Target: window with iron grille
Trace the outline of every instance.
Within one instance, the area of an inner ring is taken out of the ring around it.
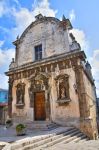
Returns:
[[[41,45],[35,46],[35,60],[39,60],[42,59],[42,43]]]

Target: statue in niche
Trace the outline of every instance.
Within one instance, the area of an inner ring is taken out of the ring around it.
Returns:
[[[58,93],[57,92],[58,96],[58,100],[62,100],[69,99],[69,80],[68,75],[61,75],[63,76],[58,76],[56,79],[57,87],[57,91]]]
[[[17,100],[17,104],[24,104],[24,100],[25,88],[25,84],[24,83],[20,83],[15,87],[17,87],[16,94]]]
[[[66,98],[66,88],[64,84],[65,83],[64,80],[60,80],[62,81],[59,81],[59,98],[62,99]]]
[[[62,99],[66,97],[66,90],[65,92],[66,89],[64,87],[60,89],[60,98]]]

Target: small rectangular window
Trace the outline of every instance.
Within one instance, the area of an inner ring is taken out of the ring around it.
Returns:
[[[39,46],[35,46],[35,60],[38,60],[42,59],[42,45],[37,45]]]

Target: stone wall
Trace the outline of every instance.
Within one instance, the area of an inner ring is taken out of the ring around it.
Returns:
[[[75,78],[75,74],[72,68],[68,69],[66,69],[60,70],[62,71],[56,69],[56,71],[51,73],[49,80],[50,94],[50,98],[49,96],[51,111],[50,118],[52,121],[65,126],[65,125],[70,126],[74,126],[78,127],[79,125],[79,116],[80,118],[79,107],[78,96],[74,88],[74,84],[76,84]],[[17,122],[24,121],[33,121],[34,119],[34,108],[30,108],[30,104],[29,91],[30,83],[28,79],[26,79],[22,78],[24,79],[14,81],[13,85],[13,89],[12,94],[13,92],[12,110],[12,115],[15,121]],[[69,76],[69,87],[70,101],[65,104],[61,105],[58,104],[60,103],[57,103],[57,98],[58,100],[57,93],[57,86],[55,82],[55,78],[59,75],[63,75],[65,74]],[[16,103],[16,87],[19,82],[20,84],[20,81],[26,85],[25,88],[25,104],[23,108],[24,109],[21,109],[17,108]]]
[[[69,51],[69,47],[68,32],[67,30],[63,31],[63,29],[58,25],[60,24],[52,20],[52,22],[46,21],[39,23],[34,26],[30,28],[24,36],[24,37],[20,39],[20,43],[18,44],[17,53],[17,58],[16,62],[18,66],[19,66],[26,63],[30,62],[35,61],[35,55],[34,50],[35,52],[35,46],[42,44],[42,52],[43,58],[49,57],[53,55],[64,53]]]
[[[78,127],[79,125],[79,116],[80,118],[79,107],[78,96],[74,88],[74,86],[76,83],[75,78],[75,74],[73,70],[73,68],[69,68],[71,69],[65,69],[58,72],[53,73],[53,75],[52,80],[51,85],[52,83],[51,88],[52,86],[51,90],[51,94],[50,101],[52,108],[51,112],[52,120],[62,125],[71,126],[73,125],[74,126]],[[57,96],[57,90],[56,92],[57,87],[56,87],[54,78],[58,75],[60,74],[67,74],[69,77],[69,90],[70,98],[70,102],[65,104],[61,105],[58,103],[57,102],[58,97]]]
[[[33,112],[33,108],[30,108],[30,101],[29,96],[28,89],[30,85],[28,84],[30,84],[27,79],[22,78],[24,79],[20,80],[18,80],[14,81],[13,86],[12,95],[13,99],[12,102],[12,117],[14,120],[14,122],[24,122],[33,121],[33,116],[34,116]],[[16,87],[19,82],[20,84],[20,82],[21,80],[21,82],[26,84],[25,89],[25,94],[24,98],[25,102],[23,109],[22,107],[21,109],[17,107],[16,102]]]
[[[83,74],[83,78],[85,90],[86,91],[82,94],[85,96],[86,100],[86,108],[87,106],[86,118],[83,123],[83,125],[82,125],[85,131],[85,132],[89,134],[90,138],[92,138],[96,139],[98,135],[97,127],[96,114],[96,100],[94,88],[94,83],[91,83],[89,79],[88,78],[84,72]]]

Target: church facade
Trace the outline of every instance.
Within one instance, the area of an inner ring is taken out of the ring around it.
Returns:
[[[58,18],[50,17],[46,17],[41,14],[36,16],[35,21],[30,24],[22,34],[21,36],[17,38],[15,42],[13,42],[16,48],[15,60],[13,59],[9,67],[9,71],[5,74],[9,77],[9,99],[8,103],[9,117],[13,119],[15,123],[19,121],[24,122],[30,122],[43,121],[49,123],[54,122],[61,125],[68,126],[74,126],[78,128],[91,138],[95,138],[97,135],[96,110],[96,104],[95,87],[93,78],[91,72],[91,68],[90,64],[86,60],[86,56],[83,50],[81,52],[81,48],[70,31],[72,28],[70,21],[63,16],[62,22]]]

